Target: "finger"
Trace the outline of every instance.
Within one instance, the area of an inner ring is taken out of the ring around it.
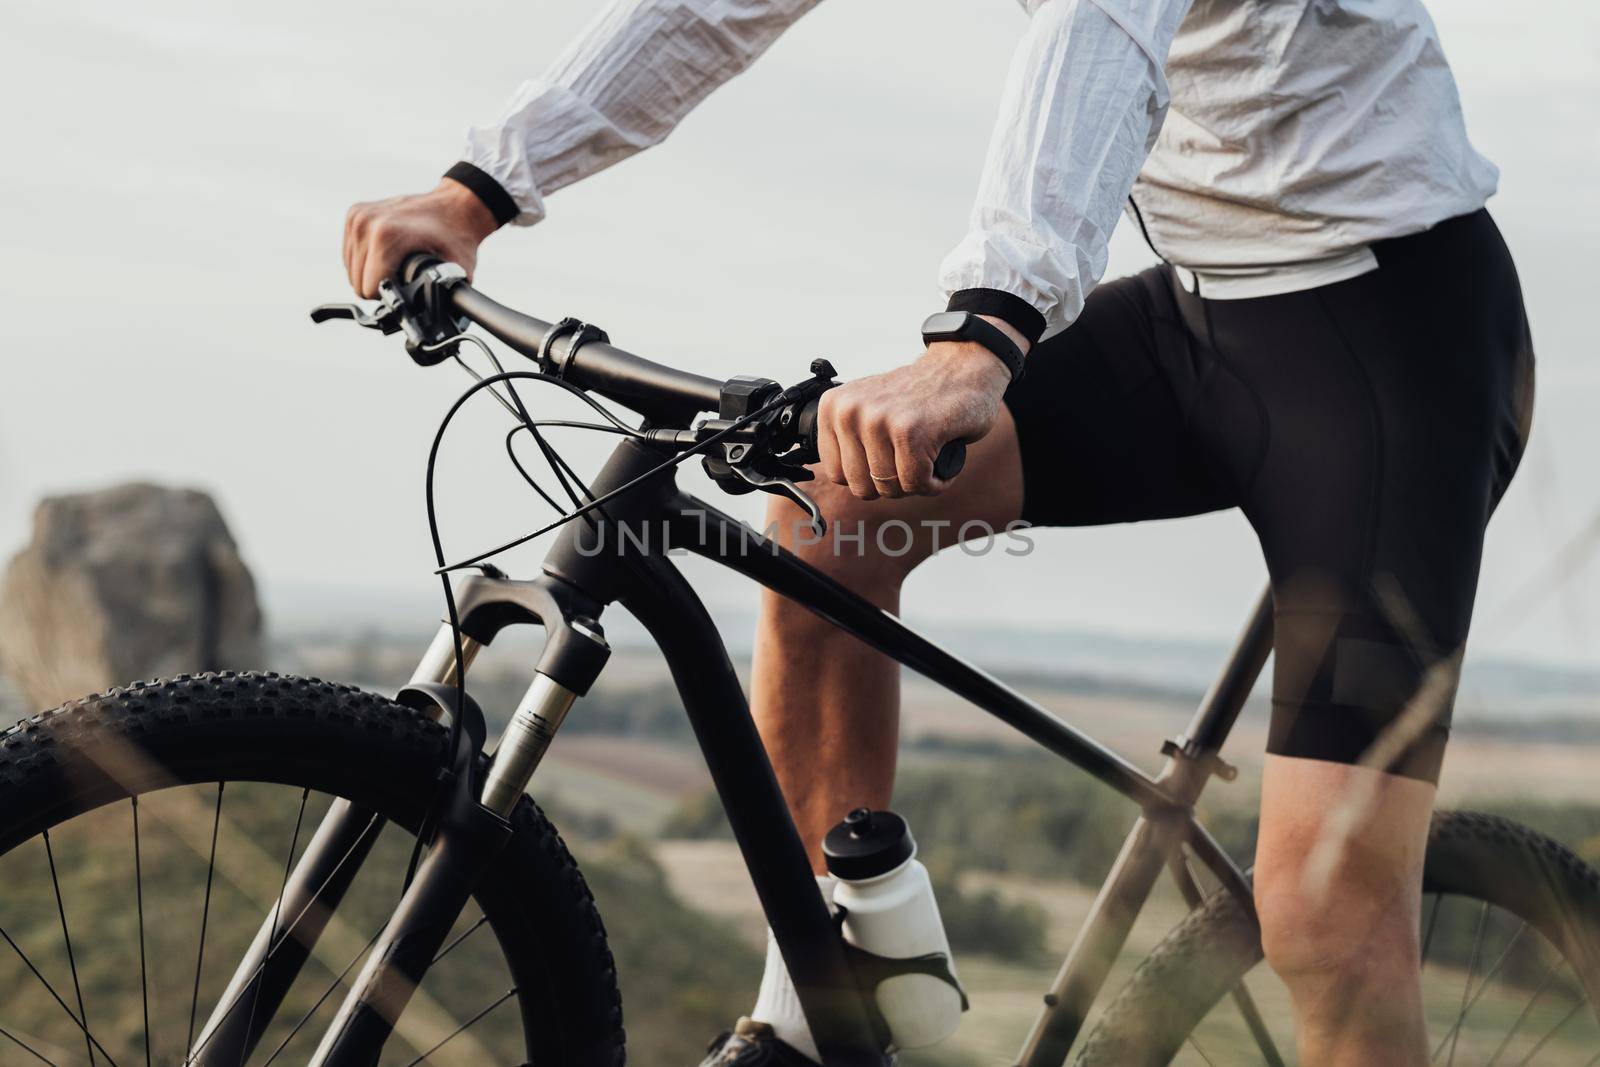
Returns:
[[[368,243],[364,240],[359,240],[355,247],[354,261],[352,267],[352,287],[361,298],[369,298],[373,295],[366,290],[363,285],[364,269],[368,251]]]
[[[837,485],[846,485],[840,460],[840,453],[835,430],[835,413],[830,399],[825,393],[819,402],[817,419],[816,442],[819,459],[819,475]]]
[[[845,481],[853,495],[862,500],[876,500],[880,495],[873,481],[866,453],[858,432],[846,427],[841,427],[837,438]]]
[[[354,236],[352,274],[352,285],[358,295],[364,298],[370,298],[376,294],[367,289],[364,283],[366,263],[372,251],[375,225],[369,222],[360,226]]]
[[[394,247],[389,228],[380,222],[372,227],[367,242],[361,277],[362,294],[369,299],[377,297],[379,284],[393,273],[393,266],[388,262],[392,257]]]
[[[897,499],[908,494],[902,483],[896,455],[896,447],[886,424],[879,422],[874,425],[870,424],[859,436],[869,468],[869,477],[874,488],[879,495],[892,499]]]
[[[352,220],[354,208],[347,212],[342,233],[341,252],[341,263],[346,267],[347,277],[350,271],[350,252]]]
[[[347,215],[344,246],[344,259],[350,286],[359,293],[361,275],[359,269],[364,244],[365,215],[363,210],[358,206]]]
[[[947,483],[933,475],[934,460],[927,447],[905,435],[897,435],[895,448],[896,466],[901,485],[908,495],[936,496],[946,488]]]

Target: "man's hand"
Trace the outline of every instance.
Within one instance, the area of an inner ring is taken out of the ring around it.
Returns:
[[[354,205],[347,214],[342,252],[351,284],[361,298],[376,298],[379,282],[397,273],[406,255],[424,251],[461,266],[470,277],[474,270],[478,245],[499,227],[491,211],[466,186],[447,178],[428,193]]]
[[[915,362],[882,374],[848,382],[823,394],[819,407],[819,473],[863,500],[939,494],[948,483],[934,477],[933,466],[939,450],[951,440],[976,441],[993,428],[1010,375],[1005,365],[983,346],[970,342],[937,342]],[[1026,353],[1028,342],[1001,320],[987,319],[1003,329]]]

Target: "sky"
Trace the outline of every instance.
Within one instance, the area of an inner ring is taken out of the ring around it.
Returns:
[[[421,487],[432,429],[467,380],[453,369],[417,369],[394,340],[305,318],[312,304],[349,297],[338,255],[343,216],[350,202],[427,189],[459,154],[467,124],[490,120],[518,82],[537,75],[594,12],[587,0],[433,3],[6,0],[0,79],[7,103],[0,174],[0,554],[24,544],[38,497],[141,478],[213,492],[279,621],[409,626],[438,607]],[[551,321],[569,313],[603,325],[623,348],[720,377],[744,372],[795,381],[823,354],[848,377],[880,371],[917,355],[917,324],[938,302],[936,264],[962,234],[1007,61],[1025,18],[1010,0],[853,0],[819,5],[749,72],[715,94],[664,145],[551,197],[546,223],[497,235],[485,246],[477,281],[492,296]],[[1581,664],[1600,663],[1600,564],[1591,552],[1600,511],[1600,346],[1593,323],[1600,241],[1599,169],[1600,9],[1590,0],[1541,0],[1536,9],[1488,0],[1440,0],[1431,6],[1459,82],[1471,138],[1503,171],[1492,209],[1519,263],[1539,356],[1536,426],[1523,468],[1489,530],[1473,647],[1496,655]],[[1250,529],[1235,513],[1180,521],[1042,533],[1028,558],[946,556],[918,571],[907,590],[906,615],[943,624],[1087,627],[1135,636],[1225,637],[1238,629],[1265,576]],[[498,452],[504,416],[488,404],[447,445],[440,472],[446,546],[456,556],[505,540],[546,517]],[[714,608],[747,609],[755,592],[698,560],[684,564]],[[1109,277],[1152,261],[1129,225],[1115,234]],[[595,470],[609,443],[570,437],[563,447],[578,470]],[[722,498],[696,470],[683,483],[753,520],[760,502]],[[509,559],[512,572],[533,572],[542,553],[537,545]],[[542,412],[570,411],[559,397],[539,397]]]

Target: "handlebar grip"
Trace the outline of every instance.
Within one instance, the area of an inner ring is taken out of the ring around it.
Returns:
[[[947,442],[940,450],[934,461],[933,472],[936,477],[944,481],[948,481],[956,477],[964,468],[967,457],[967,445],[965,441],[958,439]]]

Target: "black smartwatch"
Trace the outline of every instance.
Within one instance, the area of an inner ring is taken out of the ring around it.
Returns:
[[[933,314],[924,321],[921,332],[924,345],[940,341],[968,341],[976,343],[988,350],[1007,367],[1014,382],[1023,373],[1024,359],[1021,349],[1001,329],[974,314],[964,311],[946,311]]]

